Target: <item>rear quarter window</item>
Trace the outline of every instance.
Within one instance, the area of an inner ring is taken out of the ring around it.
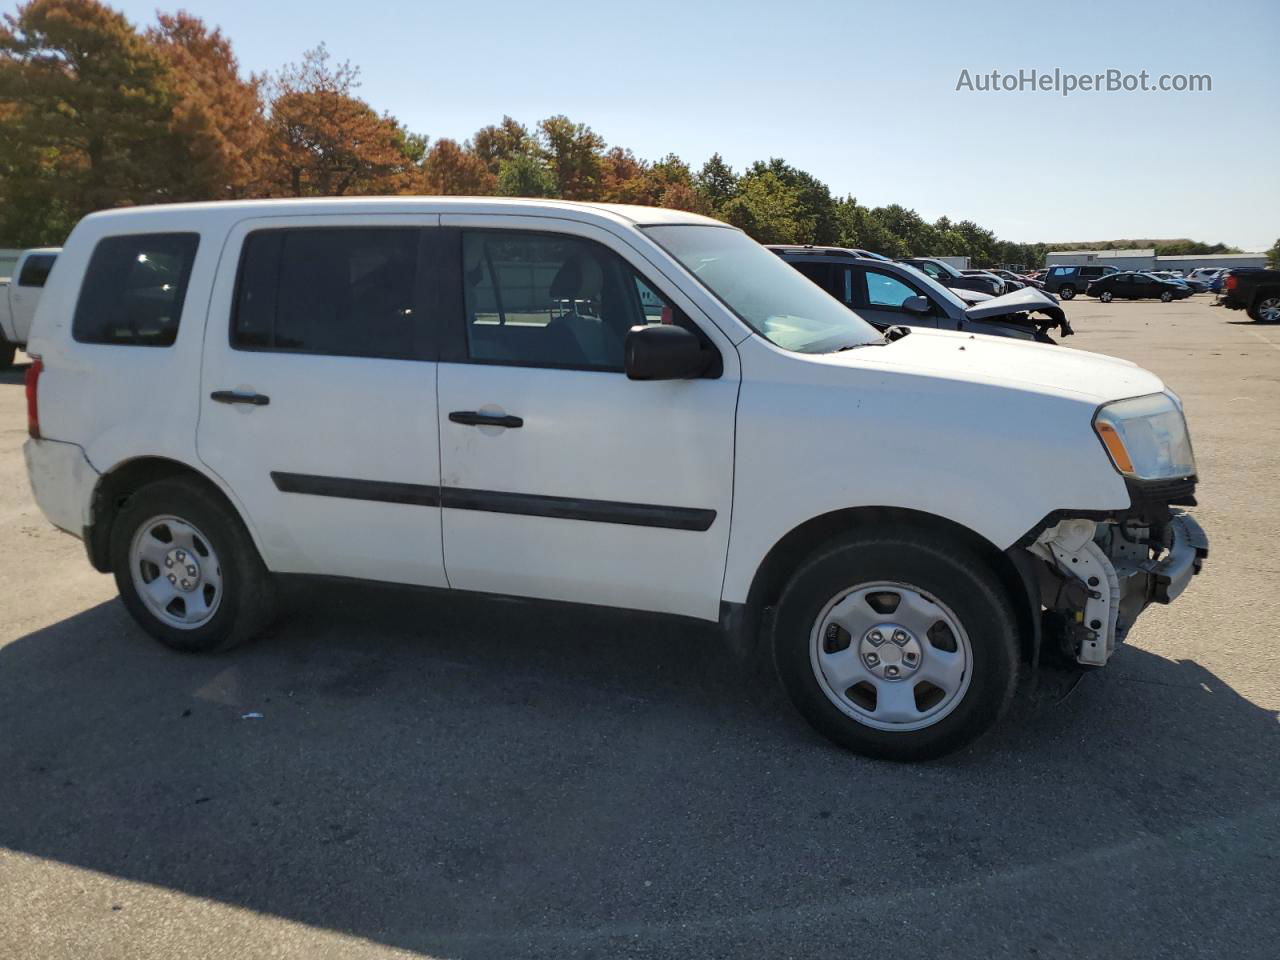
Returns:
[[[17,281],[19,286],[28,287],[44,287],[56,259],[56,254],[36,254],[28,257],[24,264]]]
[[[100,344],[163,347],[171,346],[176,338],[190,275],[199,242],[199,235],[194,233],[158,233],[107,237],[99,241],[90,259],[78,298],[72,326],[73,337],[77,342]]]

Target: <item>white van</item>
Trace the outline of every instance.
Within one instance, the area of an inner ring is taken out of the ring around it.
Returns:
[[[737,228],[680,211],[539,200],[375,198],[177,205],[96,213],[76,226],[45,291],[30,344],[28,470],[37,501],[53,524],[84,539],[92,565],[114,573],[124,604],[149,633],[181,651],[220,650],[253,636],[268,618],[278,575],[340,577],[658,612],[720,623],[741,647],[763,639],[796,706],[827,737],[860,752],[899,759],[938,756],[986,730],[1008,705],[1021,664],[1053,658],[1103,665],[1148,603],[1176,599],[1208,552],[1203,533],[1177,506],[1192,503],[1197,474],[1179,400],[1154,375],[1127,362],[1048,345],[930,330],[881,334]]]

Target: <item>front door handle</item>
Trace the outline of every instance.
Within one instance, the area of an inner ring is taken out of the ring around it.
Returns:
[[[497,426],[509,428],[519,428],[523,426],[523,419],[517,416],[485,413],[473,411],[455,411],[448,414],[450,422],[466,425],[481,426]]]
[[[256,406],[267,406],[270,402],[270,398],[265,395],[254,393],[244,393],[228,390],[220,390],[210,393],[211,399],[216,402],[230,404],[246,404]]]

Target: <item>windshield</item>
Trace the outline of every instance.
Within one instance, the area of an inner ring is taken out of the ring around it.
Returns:
[[[663,248],[695,276],[702,284],[754,331],[782,348],[803,353],[822,353],[884,341],[878,331],[791,266],[735,228],[695,225],[662,225],[642,228]]]
[[[946,302],[963,311],[970,305],[952,291],[952,290],[911,264],[899,263],[900,267],[911,274],[914,281],[919,285],[925,287],[929,295],[935,299]]]

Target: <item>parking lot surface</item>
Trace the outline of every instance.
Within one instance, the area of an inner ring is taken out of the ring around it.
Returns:
[[[905,767],[851,757],[819,738],[776,696],[735,669],[711,629],[601,611],[570,611],[367,587],[295,590],[288,619],[258,644],[206,659],[170,653],[147,638],[119,606],[111,579],[89,569],[80,543],[51,529],[31,501],[20,450],[26,433],[20,369],[0,373],[0,956],[20,958],[353,957],[918,957],[1274,957],[1280,923],[1280,328],[1254,325],[1198,296],[1180,304],[1070,302],[1071,347],[1122,356],[1154,369],[1184,398],[1201,470],[1199,518],[1213,541],[1207,568],[1175,606],[1150,609],[1107,669],[1019,701],[1001,727],[970,749],[938,763]]]

